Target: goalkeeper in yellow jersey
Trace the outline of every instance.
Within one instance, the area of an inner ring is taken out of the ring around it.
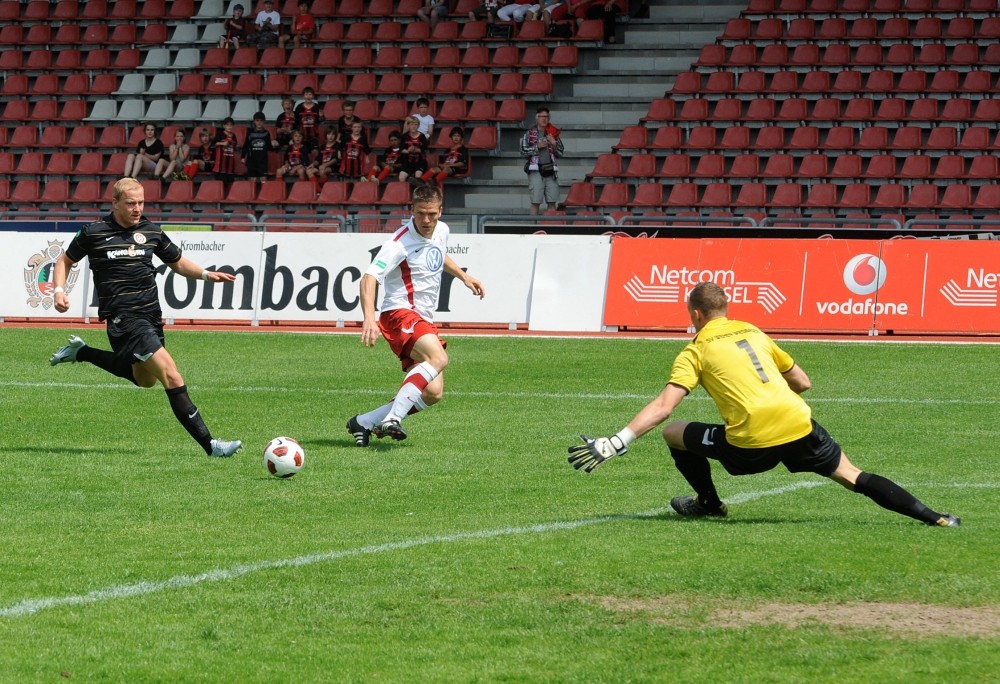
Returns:
[[[670,501],[673,509],[682,516],[727,516],[727,509],[714,487],[709,459],[718,460],[730,475],[746,475],[768,471],[782,463],[790,472],[813,472],[829,478],[885,508],[931,525],[953,527],[960,525],[960,517],[931,510],[894,481],[857,469],[830,434],[811,417],[811,410],[800,395],[812,386],[807,374],[770,337],[750,323],[727,319],[728,301],[722,288],[713,282],[701,282],[692,289],[688,301],[688,310],[697,335],[675,359],[668,383],[658,397],[641,410],[626,427],[611,437],[593,439],[583,436],[584,443],[569,447],[569,463],[589,473],[608,459],[625,453],[630,443],[664,422],[691,391],[701,384],[722,414],[724,425],[673,420],[662,431],[677,468],[695,491],[695,496],[677,496]]]

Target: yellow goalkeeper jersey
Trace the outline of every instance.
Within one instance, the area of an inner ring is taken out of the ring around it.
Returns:
[[[700,383],[714,401],[725,423],[727,439],[733,445],[746,448],[759,448],[783,444],[805,436],[811,432],[811,410],[801,397],[790,388],[781,374],[794,367],[794,360],[767,335],[752,324],[718,317],[708,322],[696,336],[675,359],[669,381],[692,392]]]

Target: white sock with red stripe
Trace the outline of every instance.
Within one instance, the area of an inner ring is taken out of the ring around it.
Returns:
[[[394,419],[400,422],[420,401],[422,405],[421,395],[426,386],[437,377],[438,371],[427,362],[422,362],[413,367],[407,374],[394,400],[391,408],[384,420]]]

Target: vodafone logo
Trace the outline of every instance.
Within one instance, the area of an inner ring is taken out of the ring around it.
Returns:
[[[853,293],[859,295],[868,295],[874,293],[884,285],[887,275],[885,263],[875,255],[864,253],[851,258],[845,266],[843,276],[846,287]]]

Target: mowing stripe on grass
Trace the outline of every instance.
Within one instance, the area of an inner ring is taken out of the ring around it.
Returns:
[[[481,391],[468,391],[449,389],[448,396],[460,397],[518,399],[534,398],[584,400],[650,400],[655,397],[655,393],[568,393],[523,391],[513,392]],[[188,389],[199,392],[272,393],[316,394],[337,395],[367,395],[385,397],[390,390],[386,388],[312,388],[265,386],[216,386],[191,384]],[[953,398],[947,399],[931,398],[863,397],[824,397],[812,396],[807,398],[810,404],[834,403],[839,404],[908,404],[931,405],[1000,405],[1000,398]],[[0,387],[36,388],[49,389],[107,389],[136,390],[133,385],[126,383],[84,383],[0,381]],[[687,401],[709,401],[709,397],[702,392],[687,397]]]
[[[78,595],[24,600],[0,610],[0,618],[11,618],[29,616],[44,610],[69,605],[81,605],[146,595],[172,589],[191,587],[202,583],[232,580],[257,571],[304,566],[358,556],[377,554],[436,544],[445,544],[471,540],[568,530],[605,523],[654,517],[667,513],[671,509],[664,508],[638,513],[602,516],[572,521],[544,523],[507,528],[475,531],[422,538],[269,561],[238,565],[230,568],[216,569],[197,575],[179,575],[163,581],[148,581],[122,585],[116,585]],[[736,504],[828,484],[822,481],[803,481],[779,488],[735,495],[727,499],[731,503]]]

